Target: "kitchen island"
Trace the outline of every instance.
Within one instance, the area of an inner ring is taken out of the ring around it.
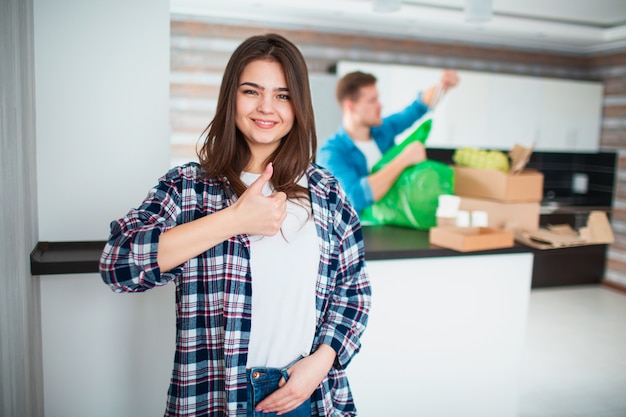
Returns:
[[[533,267],[533,251],[528,247],[516,245],[512,248],[466,253],[430,246],[427,232],[385,226],[363,228],[373,294],[370,320],[362,341],[362,349],[347,369],[360,417],[371,417],[383,415],[517,417],[520,378],[524,347],[528,305]]]
[[[503,417],[516,416],[518,400],[518,385],[522,360],[533,259],[531,249],[520,245],[504,249],[466,253],[430,246],[427,232],[384,226],[363,228],[366,256],[373,289],[373,305],[362,348],[347,369],[360,417],[388,415],[415,415]],[[170,376],[174,345],[174,286],[170,285],[140,294],[115,294],[106,288],[97,274],[98,260],[104,241],[91,242],[41,242],[31,253],[31,268],[33,275],[55,274],[41,279],[41,305],[46,411],[54,415],[85,415],[100,416],[125,414],[146,415],[160,412]],[[126,408],[101,401],[101,391],[128,400]],[[128,398],[118,382],[121,377],[134,381],[139,390]],[[110,351],[111,340],[131,354],[119,356]],[[73,405],[77,396],[82,399],[81,406]]]

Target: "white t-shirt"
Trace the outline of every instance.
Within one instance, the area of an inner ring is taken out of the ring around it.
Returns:
[[[382,154],[375,141],[372,139],[365,141],[353,141],[355,145],[364,155],[366,159],[368,170],[370,172],[375,164],[382,158]]]
[[[310,201],[305,207],[287,200],[287,216],[282,225],[282,231],[273,236],[250,235],[251,248],[250,261],[252,276],[252,317],[247,367],[266,367],[281,368],[286,366],[301,355],[306,357],[310,352],[315,334],[316,320],[315,293],[320,256],[317,232],[311,213]],[[261,175],[243,172],[241,177],[243,182],[248,186]],[[262,193],[269,196],[273,191],[267,183]],[[307,180],[304,176],[298,184],[307,187]]]

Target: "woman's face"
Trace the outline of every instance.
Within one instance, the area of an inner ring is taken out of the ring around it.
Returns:
[[[279,146],[281,140],[292,128],[294,121],[294,111],[282,66],[276,62],[264,60],[257,60],[248,64],[244,69],[239,80],[236,102],[236,126],[241,131],[251,150],[253,159],[260,163]]]

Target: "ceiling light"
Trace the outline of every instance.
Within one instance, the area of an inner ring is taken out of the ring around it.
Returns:
[[[492,16],[492,0],[465,0],[465,22],[476,23],[486,22],[490,20]]]
[[[400,10],[401,6],[402,0],[373,0],[373,11],[378,12],[384,13],[393,12]]]

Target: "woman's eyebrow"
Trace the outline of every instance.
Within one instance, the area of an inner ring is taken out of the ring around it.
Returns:
[[[244,86],[245,85],[253,87],[261,90],[265,90],[265,87],[263,87],[255,83],[251,82],[244,82],[240,84],[240,86]],[[274,91],[287,91],[288,93],[289,89],[286,87],[279,87],[274,89],[276,90]]]
[[[251,82],[244,82],[240,84],[240,86],[244,86],[245,85],[260,89],[264,90],[265,88],[255,83]]]

